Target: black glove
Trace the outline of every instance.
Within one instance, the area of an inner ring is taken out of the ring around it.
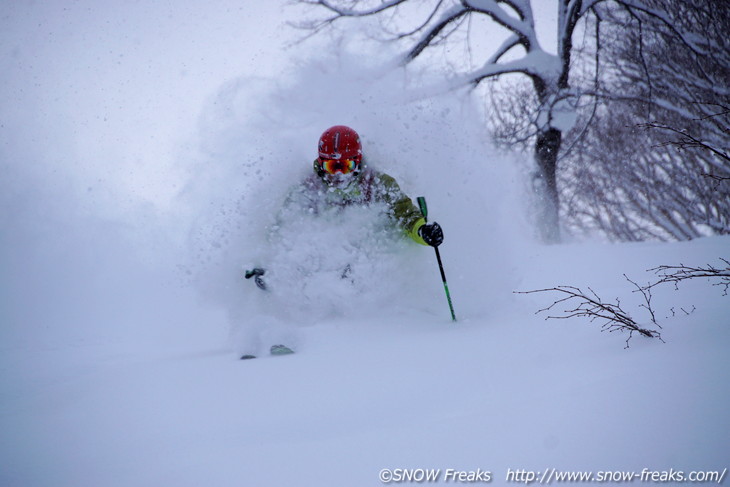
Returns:
[[[266,285],[262,277],[265,273],[265,270],[261,268],[255,268],[251,270],[246,270],[245,274],[245,278],[249,280],[252,276],[256,284],[260,289],[265,290],[267,289]]]
[[[425,224],[418,228],[418,232],[419,236],[429,245],[434,247],[438,247],[443,241],[443,231],[441,227],[438,223],[434,222]]]

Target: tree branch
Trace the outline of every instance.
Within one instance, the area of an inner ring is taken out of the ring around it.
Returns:
[[[348,8],[337,7],[327,0],[302,0],[302,3],[313,5],[320,5],[336,14],[339,17],[362,17],[375,15],[379,13],[397,6],[409,0],[393,0],[385,1],[378,6],[371,9],[364,10],[346,9]]]
[[[698,278],[716,279],[720,281],[712,284],[715,286],[719,286],[723,287],[723,295],[727,295],[730,288],[730,261],[720,258],[726,267],[722,268],[717,268],[712,265],[694,267],[686,266],[682,264],[675,266],[663,265],[647,270],[653,272],[661,278],[658,281],[646,287],[648,289],[666,283],[672,283],[678,290],[678,284],[683,281]]]
[[[636,16],[636,11],[644,14],[657,20],[668,28],[686,46],[697,55],[703,56],[709,54],[703,47],[692,41],[687,33],[680,31],[662,12],[655,10],[638,0],[613,0],[630,12],[631,15]]]
[[[421,54],[425,48],[429,46],[433,41],[445,27],[469,13],[472,10],[468,8],[463,8],[459,9],[453,9],[445,14],[423,37],[406,55],[402,64],[406,64],[413,60]]]
[[[673,145],[681,149],[689,147],[701,148],[709,151],[719,157],[730,162],[730,157],[727,153],[708,144],[688,133],[687,130],[681,130],[665,124],[654,121],[649,123],[639,124],[638,126],[642,128],[659,129],[668,131],[676,134],[681,137],[679,140],[669,141],[659,144],[660,146]]]
[[[538,310],[536,314],[549,311],[561,304],[570,302],[573,307],[568,307],[556,315],[550,315],[545,319],[567,319],[577,317],[587,317],[590,321],[603,320],[601,327],[602,331],[615,332],[629,332],[625,348],[629,348],[629,341],[635,332],[649,338],[662,338],[658,331],[640,327],[632,317],[621,308],[620,303],[617,299],[616,304],[606,303],[589,287],[590,295],[579,288],[571,286],[559,286],[551,288],[530,291],[514,292],[518,294],[528,294],[550,292],[555,292],[565,295],[545,308]],[[654,314],[651,310],[650,293],[644,295],[646,300],[646,308],[649,309],[654,323]]]

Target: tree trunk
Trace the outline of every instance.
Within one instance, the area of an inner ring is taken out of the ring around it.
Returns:
[[[538,133],[536,140],[535,157],[538,168],[538,180],[540,184],[538,188],[539,216],[538,228],[543,241],[547,243],[557,243],[561,241],[559,218],[559,200],[556,177],[557,160],[562,138],[562,132],[554,128],[548,128]]]

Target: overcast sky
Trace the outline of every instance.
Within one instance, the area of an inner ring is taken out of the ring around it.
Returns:
[[[33,160],[52,160],[63,152],[65,164],[74,164],[73,173],[86,170],[120,180],[150,194],[137,194],[148,199],[164,188],[149,183],[154,179],[147,170],[153,167],[164,172],[177,145],[192,131],[205,100],[230,79],[248,73],[270,76],[283,65],[280,11],[283,1],[251,2],[222,1],[196,2],[164,1],[123,2],[80,0],[76,1],[36,2],[13,1],[0,3],[0,115],[4,129],[0,149],[7,159],[20,160],[34,151]]]

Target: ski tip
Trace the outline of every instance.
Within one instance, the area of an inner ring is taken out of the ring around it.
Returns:
[[[278,356],[294,354],[294,350],[284,345],[279,344],[271,346],[270,351],[271,356]],[[251,354],[245,354],[240,357],[240,360],[247,360],[256,359],[258,356]]]

